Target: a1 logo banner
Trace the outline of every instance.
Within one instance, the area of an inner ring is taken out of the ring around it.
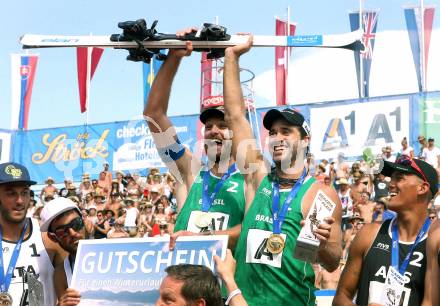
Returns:
[[[346,157],[360,156],[365,148],[370,148],[374,154],[378,154],[384,146],[391,146],[395,152],[400,149],[400,143],[403,138],[409,136],[410,115],[409,114],[409,99],[397,99],[384,102],[380,101],[373,101],[364,103],[342,104],[325,107],[311,107],[310,112],[312,134],[311,143],[311,150],[317,159],[331,159],[336,157],[339,152],[344,152]]]

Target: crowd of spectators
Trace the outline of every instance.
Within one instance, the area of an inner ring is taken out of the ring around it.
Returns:
[[[68,179],[64,180],[64,186],[58,190],[54,185],[54,178],[48,177],[38,197],[33,197],[27,214],[37,219],[44,204],[56,197],[63,196],[71,199],[80,207],[86,226],[87,238],[92,239],[134,237],[168,237],[172,233],[178,212],[176,201],[176,181],[169,173],[161,174],[157,168],[150,169],[146,177],[119,171],[113,173],[109,171],[108,164],[104,164],[103,171],[93,180],[86,172],[78,186]],[[345,265],[350,244],[364,224],[394,218],[394,213],[387,209],[389,179],[375,171],[381,159],[393,161],[401,155],[406,155],[426,160],[440,172],[440,150],[434,144],[434,139],[429,138],[427,142],[424,136],[419,136],[420,152],[415,153],[405,137],[402,141],[402,149],[395,153],[390,146],[384,147],[381,155],[375,157],[374,164],[370,161],[360,160],[353,162],[346,161],[342,152],[332,161],[325,160],[315,161],[312,153],[307,156],[309,171],[319,181],[335,188],[339,196],[343,209],[342,224],[342,239],[343,255],[338,269],[331,273],[322,268],[318,263],[314,265],[316,276],[315,286],[319,289],[336,289],[340,275]],[[432,220],[440,218],[440,197],[435,197],[429,207],[429,215]]]
[[[54,185],[54,180],[50,177],[46,180],[39,197],[32,197],[31,204],[28,211],[28,216],[38,218],[43,205],[56,197],[67,197],[76,203],[81,210],[86,227],[87,238],[91,239],[137,237],[145,237],[166,236],[173,232],[177,212],[176,201],[174,195],[175,179],[169,174],[161,174],[158,169],[150,169],[146,177],[119,171],[115,173],[114,178],[112,173],[107,170],[109,165],[105,164],[97,179],[93,179],[85,172],[80,183],[75,185],[72,180],[66,179],[62,188],[58,190]]]

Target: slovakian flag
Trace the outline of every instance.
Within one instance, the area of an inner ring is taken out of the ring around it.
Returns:
[[[275,47],[275,65],[276,87],[276,105],[287,105],[288,68],[288,62],[291,52],[291,48],[283,47]],[[295,24],[290,23],[290,29],[288,29],[287,22],[276,18],[276,36],[286,36],[288,35],[293,36],[295,32],[296,28]]]
[[[362,92],[364,93],[364,97],[369,97],[369,84],[370,70],[373,57],[373,53],[376,35],[378,12],[376,11],[362,11],[362,23],[363,35],[362,40],[365,47],[365,51],[355,51],[354,54],[356,67],[356,71],[358,84],[359,97],[362,97]],[[359,12],[351,12],[349,16],[351,31],[359,30]],[[360,67],[361,59],[362,61],[362,77]]]
[[[92,79],[104,49],[100,48],[92,47],[77,47],[77,59],[78,81],[80,101],[80,105],[81,113],[86,112],[89,104],[89,97],[90,83]]]
[[[143,94],[144,108],[146,107],[148,100],[148,96],[155,77],[161,66],[163,62],[164,61],[157,60],[155,56],[151,59],[151,60],[149,64],[144,62],[142,65],[143,77]]]
[[[431,35],[434,16],[435,11],[435,7],[424,7],[423,24],[422,23],[421,7],[409,7],[404,9],[404,13],[411,47],[418,81],[419,91],[423,91],[426,87],[427,81],[427,69],[429,49]],[[424,64],[422,59],[423,45],[424,47]],[[422,35],[422,30],[424,31],[423,36]]]
[[[11,98],[12,103],[11,110],[11,129],[24,130],[28,128],[29,110],[30,112],[31,98],[33,85],[38,59],[38,55],[31,55],[11,54],[11,84],[12,89]]]
[[[207,54],[209,53],[205,52],[202,52],[201,59],[201,82],[200,105],[200,111],[205,108],[204,103],[206,101],[212,97],[212,87],[213,81],[212,83],[213,68],[212,70],[213,65],[213,61],[212,59],[208,59]]]

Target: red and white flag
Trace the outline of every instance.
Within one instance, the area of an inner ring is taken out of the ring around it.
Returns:
[[[90,83],[98,64],[104,49],[100,48],[90,47],[77,47],[77,59],[78,81],[81,113],[86,112],[88,107],[88,99],[89,95]]]
[[[423,19],[422,16],[422,9],[418,6],[404,7],[404,13],[411,47],[418,81],[419,91],[425,90],[427,85],[427,73],[429,49],[435,10],[435,6],[424,7]]]
[[[12,88],[11,97],[11,129],[26,130],[28,127],[28,121],[30,110],[33,85],[35,75],[38,61],[38,55],[23,54],[11,54],[11,90]]]
[[[275,47],[275,64],[276,86],[276,105],[287,105],[287,92],[288,70],[288,62],[291,51],[291,48],[285,47]],[[276,36],[284,36],[288,35],[293,36],[295,32],[296,25],[291,23],[289,25],[290,29],[288,30],[287,22],[276,18]]]

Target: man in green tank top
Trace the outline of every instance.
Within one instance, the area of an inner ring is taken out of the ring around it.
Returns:
[[[172,83],[176,74],[182,58],[191,54],[193,48],[192,43],[188,41],[185,49],[171,49],[155,78],[150,91],[147,105],[144,111],[144,116],[152,133],[160,156],[178,182],[177,198],[179,213],[175,227],[175,233],[171,235],[170,248],[174,247],[175,240],[181,235],[210,234],[229,234],[229,247],[233,248],[239,235],[245,207],[244,184],[243,177],[235,166],[235,162],[230,153],[231,134],[224,120],[224,111],[222,107],[204,109],[199,118],[204,125],[204,148],[208,158],[208,164],[213,165],[211,169],[202,168],[202,164],[191,152],[180,143],[170,120],[167,116],[167,112]],[[182,35],[195,31],[195,29],[188,29],[177,34]]]
[[[279,110],[273,109],[266,113],[263,122],[264,127],[269,130],[269,148],[274,164],[274,169],[264,160],[262,152],[258,148],[250,126],[245,117],[245,107],[240,86],[238,61],[241,55],[249,50],[252,44],[252,35],[248,43],[225,49],[224,85],[225,119],[234,136],[232,143],[232,153],[237,161],[237,165],[244,177],[246,186],[246,213],[235,252],[237,262],[236,281],[249,305],[315,305],[314,286],[314,274],[311,264],[293,258],[293,254],[301,227],[301,222],[307,214],[319,189],[336,204],[332,217],[328,217],[323,224],[319,224],[314,234],[321,241],[317,254],[318,262],[329,271],[334,271],[338,266],[342,252],[340,227],[341,217],[341,204],[335,191],[331,187],[318,183],[308,175],[304,162],[310,138],[310,130],[303,116],[297,111],[290,109]]]

